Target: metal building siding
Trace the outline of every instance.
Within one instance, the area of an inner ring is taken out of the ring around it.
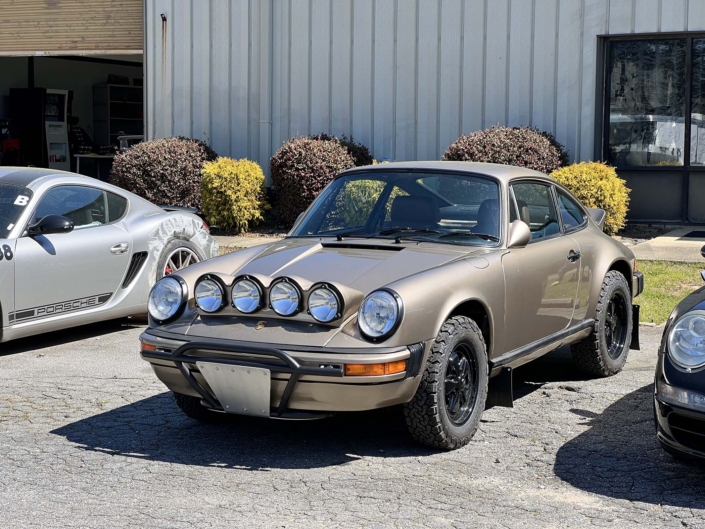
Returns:
[[[460,135],[499,123],[515,126],[532,125],[554,133],[576,160],[594,157],[597,50],[597,34],[697,30],[705,29],[705,2],[698,0],[177,0],[147,0],[147,53],[148,133],[151,138],[180,134],[209,140],[220,154],[255,159],[267,170],[270,155],[291,136],[323,132],[351,135],[371,148],[376,159],[405,160],[440,158],[448,145]]]
[[[142,0],[0,0],[0,56],[93,53],[130,53],[141,52],[143,47],[143,27],[144,13]]]

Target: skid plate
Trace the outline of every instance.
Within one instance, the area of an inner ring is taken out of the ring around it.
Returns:
[[[271,373],[267,369],[237,366],[207,362],[197,362],[197,367],[207,382],[225,411],[229,413],[262,417],[270,417],[270,401]]]

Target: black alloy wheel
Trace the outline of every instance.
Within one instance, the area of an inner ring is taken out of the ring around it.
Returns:
[[[447,363],[444,384],[445,403],[449,418],[453,424],[460,425],[464,424],[473,411],[477,400],[478,390],[478,371],[474,356],[466,343],[460,343],[452,353]]]
[[[613,359],[619,358],[623,353],[626,343],[626,333],[628,313],[627,304],[622,291],[615,291],[610,299],[605,316],[605,324],[604,329],[606,346],[609,357]]]

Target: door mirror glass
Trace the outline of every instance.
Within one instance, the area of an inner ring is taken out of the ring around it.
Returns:
[[[524,222],[520,220],[516,220],[511,223],[509,229],[508,248],[522,248],[527,246],[531,240],[531,232],[528,225]]]
[[[74,223],[69,218],[58,215],[47,215],[33,225],[29,226],[27,231],[29,236],[46,235],[51,234],[70,233],[74,228]]]

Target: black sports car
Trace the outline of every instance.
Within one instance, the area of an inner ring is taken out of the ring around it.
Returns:
[[[667,321],[660,346],[654,386],[654,412],[658,439],[665,450],[676,456],[687,456],[705,459],[705,287],[701,287],[678,304]],[[701,252],[705,258],[705,246]],[[702,277],[705,281],[705,270]]]

